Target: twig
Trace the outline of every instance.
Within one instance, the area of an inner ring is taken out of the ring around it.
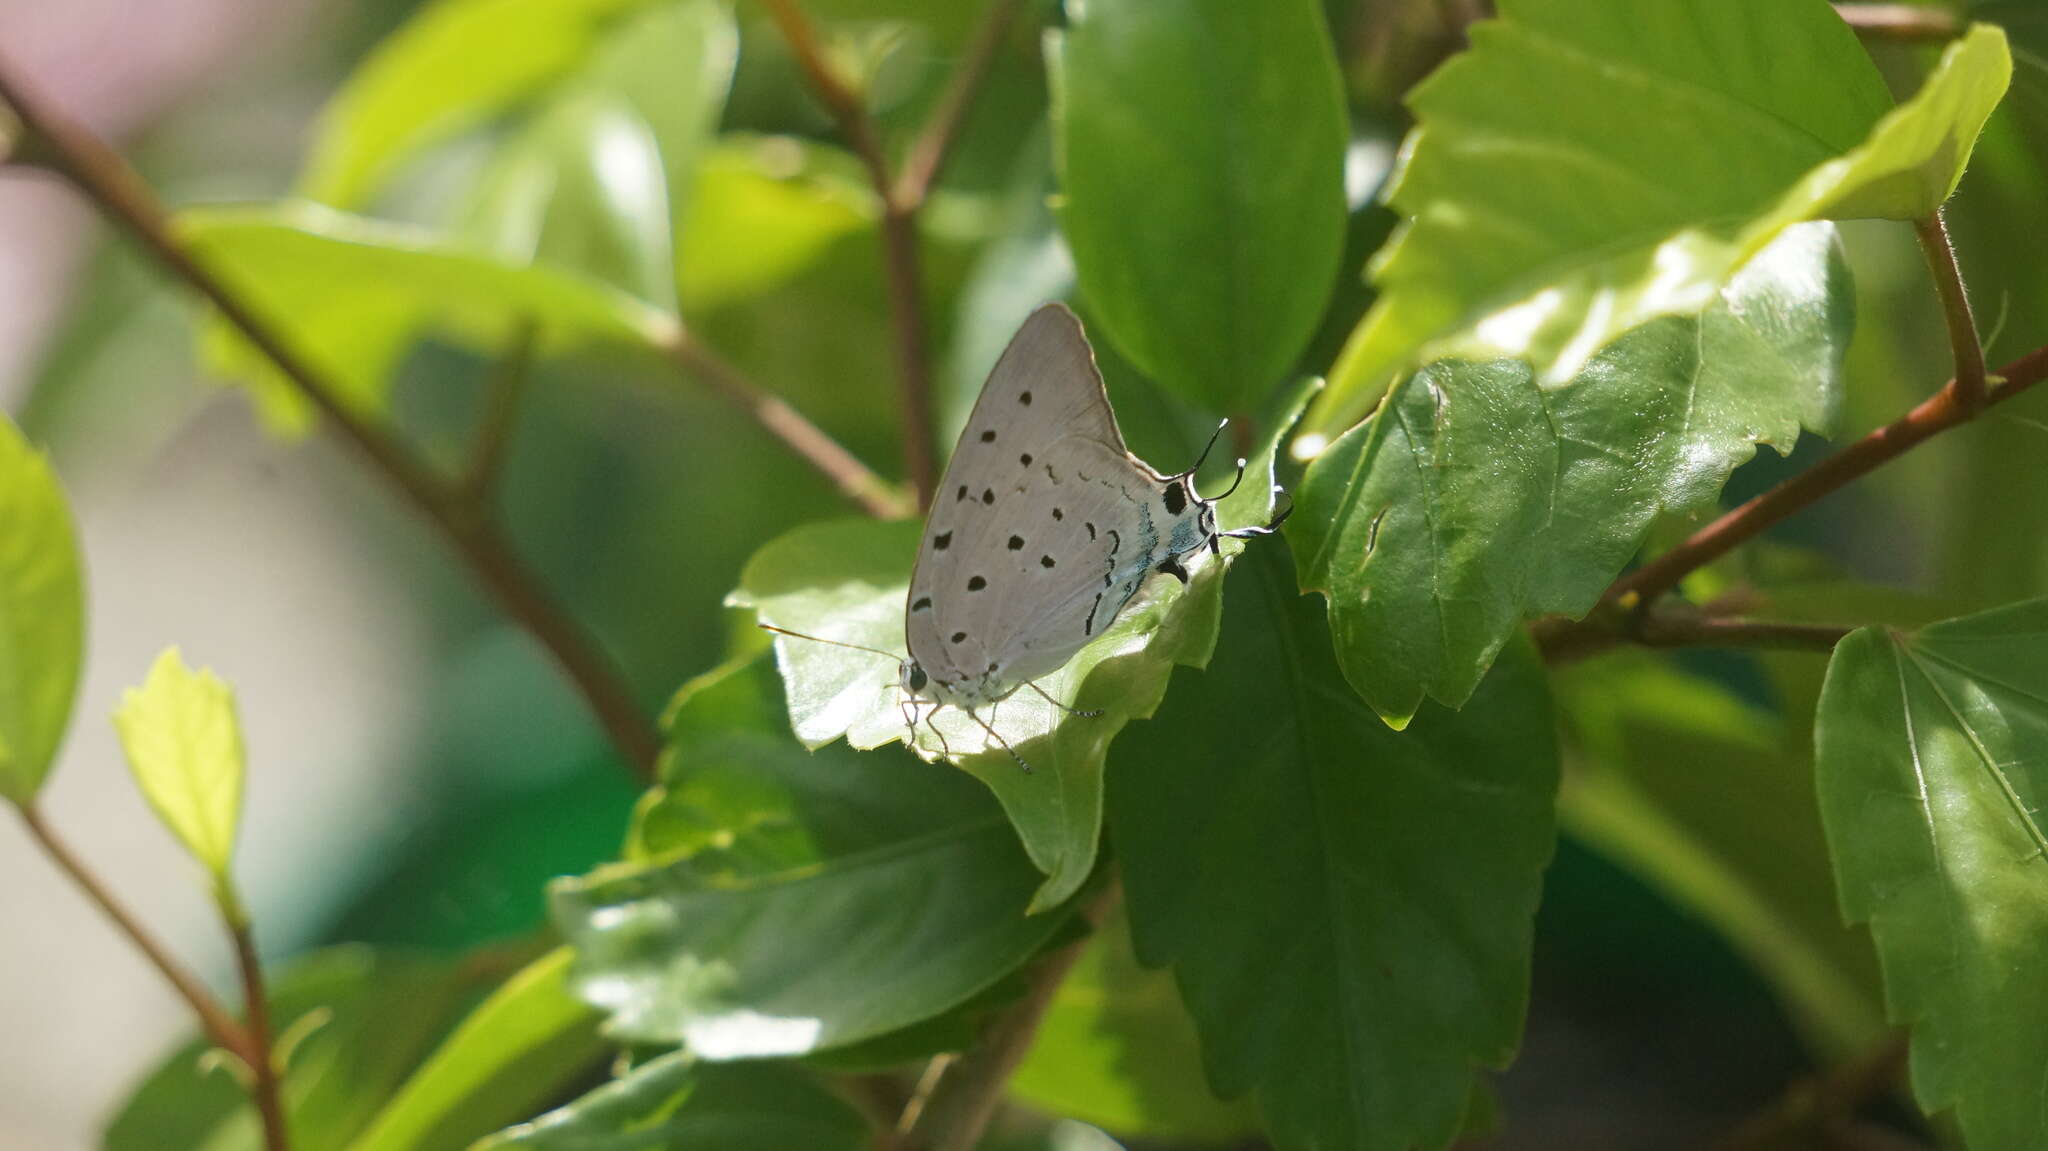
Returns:
[[[324,376],[293,352],[276,330],[183,249],[172,236],[165,207],[127,161],[89,131],[45,110],[7,69],[0,67],[0,99],[13,109],[41,156],[176,277],[203,296],[296,386],[300,392],[422,512],[436,524],[505,613],[536,637],[555,657],[622,755],[644,778],[653,779],[661,743],[654,725],[636,702],[620,671],[541,585],[518,558],[492,518],[483,514],[458,486],[442,481],[401,444],[346,406]]]
[[[1907,1063],[1908,1049],[1906,1033],[1898,1032],[1867,1053],[1820,1076],[1795,1081],[1776,1101],[1744,1122],[1718,1145],[1719,1151],[1760,1151],[1792,1145],[1805,1146],[1810,1140],[1794,1142],[1800,1137],[1848,1123],[1860,1107],[1898,1088]]]
[[[908,152],[896,185],[895,200],[912,208],[921,207],[940,172],[970,108],[983,83],[1017,10],[1018,0],[989,0],[971,41],[950,76],[944,94]]]
[[[1614,582],[1596,612],[1637,603],[1645,607],[1688,575],[1789,516],[1899,456],[1933,436],[1971,420],[1983,410],[2017,396],[2048,375],[2048,347],[2040,348],[1998,369],[2001,382],[1989,390],[1981,406],[1964,407],[1953,387],[1946,386],[1902,417],[1714,520],[1676,547]]]
[[[529,318],[517,324],[507,348],[491,374],[471,456],[461,482],[468,498],[479,506],[490,506],[500,476],[530,374],[531,362],[539,330],[538,324]]]
[[[663,349],[676,365],[746,411],[837,487],[844,496],[875,518],[899,518],[915,511],[897,490],[779,397],[758,387],[712,349],[684,335]]]
[[[1987,383],[1983,346],[1950,236],[1941,211],[1937,209],[1935,213],[1914,223],[1915,231],[1927,262],[1942,307],[1951,345],[1956,374],[1948,387],[1955,392],[1958,405],[1972,412],[1984,405]]]
[[[272,1036],[265,985],[249,922],[245,915],[232,915],[229,924],[243,989],[249,1054],[245,1060],[251,1069],[253,1080],[251,1091],[261,1117],[267,1151],[288,1151],[289,1137],[283,1107],[278,1064],[272,1053]]]
[[[1006,1083],[1028,1051],[1039,1026],[1060,985],[1092,939],[1092,933],[1042,957],[1029,973],[1025,997],[997,1015],[973,1047],[937,1070],[935,1081],[922,1086],[899,1124],[903,1151],[972,1151],[1002,1099]],[[1091,928],[1101,925],[1121,898],[1121,883],[1113,874],[1102,890],[1088,900],[1079,912]]]
[[[1906,41],[1936,41],[1952,39],[1960,33],[1960,25],[1953,13],[1945,9],[1900,3],[1841,3],[1834,6],[1843,20],[1859,32],[1868,35]]]
[[[58,867],[83,891],[89,900],[128,938],[194,1012],[209,1040],[247,1063],[252,1048],[242,1027],[199,980],[186,970],[152,934],[139,922],[43,819],[39,809],[32,804],[22,804],[16,809],[31,836]]]
[[[1665,613],[1639,617],[1610,615],[1611,626],[1545,622],[1531,629],[1546,662],[1558,664],[1588,657],[1627,642],[1654,648],[1711,647],[1830,652],[1853,628],[1845,626]]]

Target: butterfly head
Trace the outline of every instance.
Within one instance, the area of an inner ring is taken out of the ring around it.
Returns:
[[[913,700],[920,698],[930,681],[928,674],[915,659],[906,659],[899,664],[899,681],[901,686]]]

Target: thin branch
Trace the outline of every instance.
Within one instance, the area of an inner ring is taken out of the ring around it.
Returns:
[[[989,0],[970,43],[952,72],[943,95],[909,151],[896,184],[896,201],[913,209],[923,205],[978,94],[1018,8],[1018,0]]]
[[[1860,1108],[1899,1088],[1908,1061],[1907,1035],[1900,1031],[1863,1055],[1820,1076],[1798,1080],[1766,1108],[1744,1122],[1718,1145],[1719,1151],[1756,1151],[1793,1145],[1822,1144],[1813,1139],[1851,1122]]]
[[[712,349],[685,335],[663,349],[679,368],[749,413],[759,423],[834,484],[843,495],[871,516],[886,519],[903,517],[915,510],[892,485],[878,476],[842,446],[779,397],[758,387]]]
[[[138,950],[194,1012],[208,1040],[253,1067],[254,1048],[247,1033],[205,985],[183,967],[65,842],[55,834],[34,804],[23,804],[16,809],[29,833],[46,854]]]
[[[1742,648],[1829,652],[1854,628],[1846,626],[1788,622],[1665,612],[1646,616],[1613,614],[1587,624],[1552,623],[1531,628],[1546,663],[1557,664],[1589,657],[1616,646],[1632,643],[1653,648]]]
[[[506,350],[492,371],[486,392],[484,412],[478,424],[475,442],[460,484],[469,499],[481,508],[491,505],[531,372],[531,362],[540,326],[530,319],[517,323]]]
[[[245,915],[233,914],[229,924],[243,990],[249,1053],[246,1059],[253,1076],[251,1091],[261,1117],[267,1151],[288,1151],[289,1135],[283,1108],[279,1066],[272,1052],[272,1034],[264,979],[248,919]]]
[[[937,480],[931,413],[932,374],[927,326],[924,315],[916,229],[917,204],[900,201],[878,128],[858,93],[840,77],[826,57],[817,33],[794,0],[762,0],[815,93],[835,118],[841,132],[862,161],[882,208],[881,230],[885,279],[899,370],[899,414],[905,469],[921,509],[929,504]]]
[[[1602,599],[1602,609],[1643,607],[1674,587],[1688,574],[1710,563],[1770,527],[1940,433],[1971,420],[1984,409],[2017,396],[2048,375],[2048,347],[2039,348],[1997,370],[2001,383],[1989,390],[1981,407],[1964,407],[1953,387],[1946,386],[1899,419],[1871,432],[1858,441],[1716,519],[1676,547],[1616,581]]]
[[[1960,34],[1960,24],[1954,14],[1946,9],[1901,3],[1839,3],[1834,6],[1844,21],[1859,32],[1869,36],[1913,42],[1950,40]]]
[[[292,350],[277,330],[177,243],[165,207],[127,161],[89,131],[46,110],[6,68],[0,66],[0,100],[12,108],[42,158],[122,228],[172,274],[208,300],[249,342],[263,353],[333,425],[440,530],[506,614],[541,641],[574,684],[623,757],[646,779],[654,776],[661,742],[654,726],[634,698],[621,672],[525,567],[491,518],[481,514],[460,488],[437,477],[403,445],[345,405],[327,379]]]
[[[1949,388],[1955,392],[1958,405],[1973,412],[1984,405],[1987,383],[1983,346],[1951,239],[1942,213],[1938,208],[1935,213],[1914,223],[1915,231],[1929,267],[1943,310],[1956,372]]]
[[[1042,957],[1029,973],[1025,997],[998,1014],[973,1047],[940,1068],[928,1091],[921,1089],[899,1125],[904,1151],[972,1151],[1002,1100],[1007,1081],[1027,1053],[1059,986],[1093,938],[1092,933]],[[1080,913],[1091,928],[1099,927],[1121,899],[1121,883],[1113,874],[1109,882],[1083,905]]]

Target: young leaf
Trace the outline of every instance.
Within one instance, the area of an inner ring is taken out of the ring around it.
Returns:
[[[350,1144],[350,1151],[456,1151],[532,1112],[586,1072],[609,1046],[598,1036],[598,1014],[569,994],[565,983],[573,952],[559,947],[519,971],[477,1006],[400,1088],[361,1136]]]
[[[1844,1059],[1862,1053],[1881,1040],[1885,1030],[1875,953],[1866,934],[1841,924],[1806,748],[1790,748],[1778,716],[1742,701],[1713,681],[1683,673],[1668,660],[1643,651],[1621,651],[1552,671],[1552,677],[1569,735],[1559,814],[1565,830],[1713,926],[1771,982],[1816,1049]],[[1791,658],[1819,667],[1810,653],[1797,653]]]
[[[208,669],[191,672],[174,646],[159,655],[142,687],[127,691],[113,719],[132,771],[143,794],[160,819],[226,891],[240,811],[245,764],[243,742],[232,691]]]
[[[69,508],[47,459],[32,448],[11,421],[0,416],[0,797],[20,805],[32,801],[49,771],[69,718],[79,676],[83,638],[83,595],[79,556]]]
[[[323,111],[299,194],[342,208],[359,208],[377,193],[405,160],[427,147],[476,126],[571,71],[593,51],[608,23],[650,0],[436,0],[378,46]]]
[[[1244,543],[1225,539],[1220,559],[1193,563],[1187,586],[1158,575],[1105,632],[1059,671],[1036,681],[1043,692],[1078,709],[1101,709],[1099,717],[1069,716],[1028,690],[1020,691],[984,717],[1034,770],[1027,774],[965,716],[947,710],[934,717],[956,763],[995,790],[1032,859],[1048,877],[1031,904],[1034,912],[1064,903],[1093,871],[1100,836],[1103,765],[1109,744],[1130,720],[1147,716],[1158,706],[1173,666],[1205,664],[1216,633],[1222,576]],[[763,623],[890,652],[903,651],[905,597],[919,540],[920,525],[845,521],[802,528],[770,543],[750,561],[729,603],[754,609]],[[806,746],[817,747],[843,736],[857,750],[879,747],[908,736],[895,665],[878,655],[796,638],[778,638],[775,650],[788,688],[790,724]],[[1272,460],[1277,438],[1268,443],[1235,495],[1218,505],[1218,526],[1264,525],[1273,517]],[[1273,425],[1290,428],[1310,393],[1304,388]],[[916,750],[936,760],[944,753],[929,730],[924,730]]]
[[[561,1109],[480,1143],[476,1151],[791,1151],[861,1151],[868,1146],[868,1127],[858,1112],[807,1075],[785,1064],[763,1063],[711,1066],[693,1063],[688,1053],[676,1052],[653,1060]]]
[[[642,811],[632,861],[554,885],[554,919],[579,954],[570,981],[573,992],[610,1013],[610,1032],[635,1042],[684,1044],[701,1057],[718,1060],[808,1053],[887,1034],[947,1011],[1003,978],[1039,951],[1067,920],[1065,914],[1026,915],[1036,874],[988,795],[958,773],[899,754],[857,756],[842,747],[807,753],[788,736],[780,683],[765,652],[689,685],[675,709],[665,786]]]
[[[1853,922],[1868,922],[1878,945],[1890,1013],[1913,1026],[1912,1075],[1916,1095],[1929,1112],[1955,1109],[1965,1139],[1974,1151],[2019,1151],[2048,1144],[2048,1115],[2040,1106],[2039,1086],[2048,1076],[2048,990],[2037,976],[2048,964],[2048,843],[2038,815],[2048,794],[2048,602],[2038,600],[1932,625],[1914,633],[1866,627],[1837,646],[1821,698],[1816,733],[1820,800],[1844,913]]]
[[[337,213],[309,205],[285,205],[266,209],[193,209],[178,217],[178,234],[192,252],[282,328],[291,345],[336,383],[343,401],[367,413],[381,412],[400,355],[430,330],[442,331],[491,355],[500,354],[517,326],[538,320],[540,355],[593,342],[657,347],[678,338],[675,318],[604,284],[562,270],[508,262],[431,232]],[[309,418],[305,403],[237,333],[216,319],[206,336],[206,352],[216,370],[252,386],[274,423],[301,430]]]
[[[1218,412],[1253,409],[1284,378],[1318,323],[1333,282],[1346,231],[1343,180],[1346,114],[1341,82],[1320,5],[1311,0],[1177,0],[1093,0],[1068,8],[1069,25],[1052,58],[1057,155],[1064,202],[1061,219],[1091,313],[1126,357],[1161,384]]]
[[[1415,89],[1410,99],[1419,123],[1390,199],[1409,221],[1371,268],[1382,295],[1346,347],[1311,425],[1328,434],[1368,411],[1402,367],[1444,357],[1528,359],[1545,383],[1568,379],[1614,337],[1658,316],[1691,314],[1711,305],[1724,280],[1786,227],[1803,220],[1924,216],[1952,191],[1984,120],[2005,90],[2011,63],[2001,32],[1980,26],[1953,45],[1917,95],[1893,111],[1885,85],[1853,33],[1823,0],[1677,0],[1649,5],[1586,0],[1510,0],[1498,19],[1472,28],[1472,48]]]
[[[1256,549],[1242,561],[1211,670],[1181,672],[1143,740],[1125,750],[1108,782],[1111,829],[1121,859],[1138,957],[1149,965],[1170,964],[1199,1031],[1212,1083],[1225,1098],[1254,1088],[1276,1147],[1399,1151],[1444,1145],[1461,1130],[1476,1067],[1504,1065],[1515,1050],[1526,1005],[1533,917],[1554,839],[1553,797],[1558,779],[1554,720],[1539,666],[1525,644],[1510,650],[1462,713],[1426,708],[1406,733],[1393,733],[1345,689],[1317,603],[1295,595],[1289,563],[1277,549]]]
[[[1522,621],[1544,614],[1583,615],[1636,552],[1656,518],[1709,507],[1726,477],[1763,442],[1789,453],[1802,428],[1828,429],[1839,401],[1839,371],[1851,324],[1851,293],[1831,224],[1809,224],[1787,232],[1729,284],[1714,307],[1698,315],[1654,320],[1601,352],[1563,386],[1547,386],[1520,360],[1438,361],[1402,383],[1374,419],[1344,434],[1308,470],[1288,535],[1301,561],[1303,587],[1326,593],[1340,662],[1356,691],[1391,723],[1404,723],[1426,695],[1453,708],[1463,703]]]

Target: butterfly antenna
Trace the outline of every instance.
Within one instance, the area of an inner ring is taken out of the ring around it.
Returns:
[[[1229,421],[1226,417],[1218,425],[1211,435],[1204,448],[1192,466],[1174,478],[1188,477],[1194,475],[1203,465]]]
[[[761,630],[777,634],[870,653],[901,663],[903,658],[895,653],[863,645],[816,636],[783,628],[765,623],[756,623]]]
[[[1288,503],[1272,520],[1262,527],[1256,526],[1240,528],[1215,533],[1219,536],[1240,539],[1275,534],[1294,511],[1294,505],[1290,495]],[[1287,494],[1284,488],[1276,484],[1273,490],[1276,495]]]
[[[1236,461],[1236,474],[1232,484],[1227,490],[1213,497],[1208,497],[1211,502],[1217,501],[1227,498],[1236,491],[1245,475],[1247,467],[1247,460],[1239,457]]]

